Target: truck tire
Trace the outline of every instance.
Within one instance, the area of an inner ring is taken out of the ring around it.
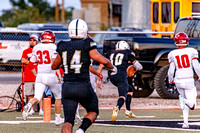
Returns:
[[[166,99],[177,99],[179,94],[175,86],[176,85],[170,85],[168,81],[168,78],[167,73],[169,68],[168,64],[167,66],[164,66],[159,69],[154,78],[154,87],[159,95],[163,98]]]
[[[133,81],[131,86],[133,87],[133,96],[134,98],[147,97],[152,94],[153,90],[150,86],[149,83],[150,83],[149,80],[151,79],[147,78],[140,78],[142,79],[138,78],[140,79],[136,79]]]

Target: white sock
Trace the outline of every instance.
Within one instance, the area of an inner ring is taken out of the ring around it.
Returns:
[[[81,116],[79,114],[79,108],[80,108],[79,104],[77,105],[76,114],[77,116]]]
[[[28,109],[27,112],[29,112],[32,106],[32,104],[30,103],[27,104]]]
[[[189,105],[189,108],[193,108],[193,107],[195,103],[185,99],[185,103],[188,107]]]
[[[55,117],[59,117],[60,119],[60,114],[55,114]]]
[[[183,115],[184,123],[187,124],[188,124],[188,120],[189,112],[189,107],[187,106],[186,105],[183,111]]]

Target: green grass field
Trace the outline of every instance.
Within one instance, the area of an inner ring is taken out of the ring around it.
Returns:
[[[23,122],[24,122],[21,118],[21,112],[1,112],[0,115],[0,132],[3,133],[56,133],[61,132],[61,126],[57,126],[56,127],[54,123],[43,123],[41,118],[30,119],[30,118],[26,121],[25,122],[27,123],[15,123],[14,125],[13,121],[18,122],[16,121]],[[164,121],[167,120],[178,120],[182,121],[183,118],[181,117],[182,113],[183,112],[179,109],[137,109],[132,111],[139,117],[134,119],[127,118],[124,114],[124,110],[120,110],[117,120],[118,121],[122,120],[135,121],[160,120]],[[130,132],[145,133],[164,133],[166,132],[175,133],[179,132],[183,133],[187,132],[196,132],[193,130],[189,130],[191,129],[186,130],[180,129],[164,129],[153,127],[145,127],[127,126],[123,125],[123,124],[119,126],[109,125],[100,125],[94,124],[85,132],[90,133],[126,133]],[[112,112],[111,108],[107,110],[100,110],[99,119],[97,120],[102,121],[109,121],[112,113]],[[200,114],[200,109],[196,109],[198,110],[190,111],[190,115],[189,120],[199,120]],[[54,119],[54,110],[52,110],[52,115],[51,117],[53,121]],[[85,113],[84,109],[80,111],[82,117]],[[75,125],[73,131],[75,132],[79,125]],[[35,115],[29,117],[39,117],[40,117],[37,112]],[[35,121],[39,121],[42,123],[38,123]],[[34,121],[37,123],[32,123],[30,122],[35,122]]]

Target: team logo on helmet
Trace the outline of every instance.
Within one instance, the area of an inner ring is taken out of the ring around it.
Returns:
[[[119,41],[118,43],[117,41],[116,48],[116,49],[120,49],[125,50],[126,49],[130,49],[129,44],[125,41]]]
[[[51,30],[46,30],[42,33],[41,38],[41,42],[44,43],[45,42],[54,43],[55,41],[56,36],[55,35]]]
[[[187,46],[189,41],[188,35],[187,34],[183,32],[180,32],[176,34],[174,39],[175,41],[175,45],[179,47],[182,46]]]

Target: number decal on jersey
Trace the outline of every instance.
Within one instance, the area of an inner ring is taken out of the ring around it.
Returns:
[[[80,62],[81,56],[81,51],[79,50],[75,50],[75,53],[74,53],[72,58],[70,62],[70,69],[74,69],[74,73],[80,73],[80,70],[82,66],[82,63]],[[65,74],[68,74],[68,70],[67,59],[67,51],[66,51],[62,53],[63,61],[64,68],[65,70]]]
[[[179,58],[179,56],[175,56],[175,57],[177,61],[178,67],[179,69],[183,68],[187,68],[191,66],[190,65],[189,58],[187,54],[183,54],[185,55],[181,55]]]
[[[50,64],[51,62],[49,52],[48,50],[40,51],[40,50],[35,53],[38,55],[38,63],[40,64],[44,64],[42,63],[46,64]]]
[[[115,62],[113,62],[114,54],[113,52],[110,57],[111,63],[116,66],[121,65],[123,60],[124,55],[125,54],[119,53],[115,56]]]

